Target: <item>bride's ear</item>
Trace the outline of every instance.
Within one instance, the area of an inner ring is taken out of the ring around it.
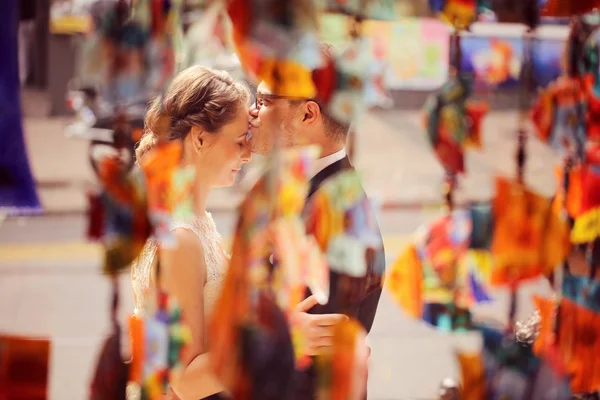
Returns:
[[[205,133],[201,128],[194,126],[193,126],[190,131],[190,135],[192,146],[192,147],[197,153],[201,152],[204,146],[205,142],[205,138],[206,134]]]

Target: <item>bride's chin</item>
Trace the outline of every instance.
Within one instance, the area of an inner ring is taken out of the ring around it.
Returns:
[[[217,184],[212,187],[214,188],[222,188],[234,186],[236,177],[237,174],[232,172],[228,178],[228,179],[218,183]]]

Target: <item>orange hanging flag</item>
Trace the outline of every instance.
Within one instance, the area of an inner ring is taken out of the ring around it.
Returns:
[[[130,336],[132,361],[129,371],[129,381],[137,384],[141,386],[143,374],[144,350],[144,324],[142,318],[135,315],[131,315],[129,321],[129,332]]]
[[[470,119],[471,123],[468,129],[465,147],[471,147],[477,149],[482,149],[481,127],[483,118],[487,114],[489,107],[487,103],[469,100],[466,105],[467,111],[467,115]]]
[[[578,217],[581,213],[582,202],[583,198],[582,171],[580,166],[575,166],[570,170],[568,179],[569,183],[568,190],[566,194],[566,208],[569,215],[573,218]],[[563,185],[564,173],[564,167],[557,167],[555,171],[557,180],[557,191],[554,202],[554,208],[556,213],[561,212],[565,201],[565,193]]]
[[[486,400],[486,389],[487,383],[484,365],[481,353],[474,354],[460,353],[457,356],[459,362],[461,373],[461,378],[463,390],[463,400]]]
[[[415,246],[411,244],[404,251],[395,263],[391,266],[386,279],[385,285],[392,296],[409,316],[420,319],[423,313],[423,287],[423,278],[422,265],[417,253]]]
[[[340,323],[334,328],[333,347],[331,354],[317,357],[317,368],[319,375],[331,377],[320,381],[321,385],[318,389],[317,398],[321,400],[361,400],[366,390],[368,355],[365,339],[367,334],[360,323],[355,320],[351,319]]]
[[[572,376],[571,383],[571,388],[574,393],[589,393],[600,389],[600,361],[598,357],[600,346],[600,315],[577,304],[567,299],[562,299],[560,306],[560,315],[559,348],[564,357],[568,373]]]
[[[550,299],[542,298],[534,295],[534,302],[537,310],[539,311],[541,320],[539,332],[533,346],[534,353],[539,357],[544,353],[548,346],[554,343],[554,310],[555,312],[554,302]]]
[[[523,186],[499,177],[496,180],[496,195],[493,201],[493,208],[495,219],[495,229],[491,249],[494,259],[494,268],[492,272],[491,283],[495,285],[513,285],[520,281],[537,277],[541,274],[549,274],[554,266],[543,265],[542,251],[541,251],[545,233],[547,216],[550,211],[550,202],[528,190]]]

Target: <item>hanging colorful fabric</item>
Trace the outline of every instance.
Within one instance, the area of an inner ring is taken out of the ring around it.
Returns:
[[[374,210],[365,195],[356,172],[350,170],[341,172],[323,184],[319,190],[312,196],[305,211],[308,232],[314,235],[320,246],[326,254],[331,269],[341,274],[354,278],[363,277],[369,273],[380,274],[384,271],[367,271],[366,249],[378,249],[380,245],[378,229],[375,223]]]
[[[348,126],[359,121],[366,107],[365,102],[365,98],[369,68],[373,63],[370,54],[370,49],[368,41],[362,37],[354,40],[350,47],[341,53],[336,59],[336,70],[337,74],[335,82],[336,86],[331,99],[329,103],[325,105],[327,111],[330,116]]]
[[[472,354],[464,353],[458,353],[457,357],[460,370],[462,386],[462,398],[465,400],[482,400],[487,398],[487,390],[486,373],[483,360],[481,353]]]
[[[568,299],[561,299],[559,313],[560,322],[558,336],[558,345],[566,363],[567,372],[572,375],[571,388],[574,393],[586,393],[597,391],[600,387],[600,370],[597,355],[600,350],[600,314],[594,312],[583,307]]]
[[[406,314],[413,318],[420,319],[423,314],[423,274],[421,261],[419,258],[415,244],[409,244],[403,251],[396,261],[389,267],[386,279],[385,286],[388,291],[400,306]]]
[[[297,62],[286,60],[278,60],[274,58],[265,58],[259,65],[256,75],[259,82],[263,81],[266,86],[277,92],[276,95],[309,99],[315,97],[317,93],[314,85],[312,81],[311,71]]]
[[[467,119],[467,99],[470,93],[470,88],[464,79],[450,79],[439,91],[427,100],[424,109],[424,125],[431,143],[439,160],[448,174],[454,175],[464,172],[464,146],[471,130],[471,136],[475,136],[474,130],[479,127]]]
[[[472,329],[469,307],[476,303],[486,302],[492,300],[488,293],[487,286],[491,272],[491,262],[488,251],[468,251],[472,230],[471,213],[467,210],[460,210],[437,220],[412,244],[404,251],[388,272],[386,287],[405,312],[434,326],[440,331],[457,332]]]
[[[185,220],[194,215],[190,204],[193,200],[193,194],[194,168],[185,168],[180,166],[182,149],[182,144],[179,140],[165,143],[160,143],[139,162],[145,176],[148,189],[148,204],[150,217],[155,228],[155,236],[162,246],[175,246],[175,241],[170,230],[172,217],[176,213],[178,218]]]
[[[496,178],[496,196],[493,203],[495,220],[494,237],[491,250],[494,258],[494,269],[492,273],[491,283],[495,285],[515,285],[520,281],[550,274],[555,266],[566,258],[569,250],[568,241],[564,235],[568,232],[565,222],[562,221],[552,212],[549,201],[519,185],[502,178]]]
[[[600,237],[600,166],[587,164],[582,167],[581,174],[581,178],[582,193],[580,214],[577,217],[571,233],[571,240],[575,243],[587,243],[592,242],[595,238]]]
[[[448,304],[459,300],[457,284],[459,280],[459,265],[460,261],[467,251],[472,228],[469,210],[460,210],[439,219],[429,226],[425,238],[417,243],[419,256],[423,270],[423,298],[425,303],[437,303]]]
[[[539,138],[560,152],[574,155],[576,160],[583,160],[585,156],[586,124],[585,117],[586,107],[585,96],[579,80],[566,77],[560,77],[545,89],[540,96],[532,111],[532,118]]]
[[[281,85],[288,96],[313,98],[315,88],[308,84],[311,70],[324,64],[319,49],[316,9],[310,1],[300,6],[294,2],[271,1],[270,5],[254,0],[233,0],[226,6],[233,25],[233,40],[242,65],[252,79],[270,81],[277,80],[277,85],[271,87],[275,94],[283,95]],[[293,88],[292,82],[301,76],[303,84],[298,86],[297,91],[289,93]]]
[[[581,215],[583,196],[583,169],[585,168],[580,165],[575,165],[568,170],[568,186],[566,194],[563,183],[565,178],[564,173],[565,175],[564,167],[559,167],[556,169],[557,187],[557,192],[554,201],[554,212],[558,213],[563,209],[563,203],[569,216],[574,219]]]
[[[459,282],[461,289],[459,292],[462,296],[457,300],[466,308],[470,308],[472,305],[482,303],[493,301],[488,289],[491,276],[493,261],[491,255],[488,251],[476,250],[469,250],[465,255],[461,261],[460,274],[461,279]]]
[[[294,250],[293,258],[283,260],[291,270],[280,270],[273,274],[267,261],[273,252],[269,240],[269,227],[277,233],[277,227],[286,231],[277,244],[280,251],[293,247],[300,231],[292,218],[298,215],[308,188],[307,177],[311,172],[318,154],[313,147],[286,151],[282,156],[282,164],[273,162],[267,168],[279,168],[274,183],[267,180],[271,171],[267,169],[264,175],[251,190],[240,207],[240,215],[233,243],[232,257],[221,293],[216,305],[220,312],[214,314],[209,324],[209,336],[215,338],[210,353],[215,372],[225,387],[232,389],[234,395],[240,390],[249,390],[248,385],[258,390],[260,385],[255,382],[249,383],[240,363],[241,357],[250,357],[249,352],[261,350],[247,348],[248,341],[259,340],[264,332],[279,332],[278,340],[285,340],[283,327],[275,320],[269,317],[277,307],[276,303],[271,304],[264,296],[278,298],[270,294],[274,288],[270,278],[274,277],[277,289],[283,290],[278,299],[287,307],[298,287],[298,281],[307,273],[323,278],[325,274],[322,269],[318,273],[294,270],[296,251],[310,250],[300,246]],[[328,285],[317,279],[317,284],[311,288],[324,296],[328,296]],[[325,268],[323,263],[305,267],[313,268]],[[279,225],[270,223],[284,217],[284,222]],[[269,311],[267,316],[260,308],[261,303]]]
[[[308,178],[313,168],[320,151],[316,146],[311,146],[296,150],[286,150],[285,156],[276,188],[275,219],[269,227],[274,245],[274,257],[279,265],[272,272],[271,286],[275,291],[280,308],[288,314],[304,298],[305,290],[308,286],[312,294],[316,296],[321,304],[326,304],[329,296],[329,269],[326,257],[322,253],[314,238],[306,235],[304,225],[300,216],[304,206],[309,187]]]
[[[327,378],[318,380],[318,398],[325,400],[358,400],[363,398],[366,391],[368,356],[367,348],[365,343],[366,333],[360,322],[353,320],[338,323],[334,330],[333,341],[334,345],[331,354],[317,356],[317,374]]]
[[[144,315],[132,316],[130,320],[130,329],[132,340],[132,348],[133,360],[130,372],[128,390],[136,398],[142,400],[161,400],[169,388],[169,384],[182,370],[181,358],[186,347],[192,340],[189,328],[184,325],[180,309],[172,297],[163,292],[157,291],[155,302],[151,302]]]
[[[437,14],[442,21],[452,26],[458,31],[470,29],[471,24],[475,22],[477,18],[477,0],[441,0],[443,1],[430,0],[429,3],[433,12]]]
[[[477,149],[482,149],[483,146],[482,141],[482,125],[483,119],[489,110],[489,106],[487,103],[479,101],[473,101],[471,100],[466,102],[467,122],[467,137],[465,143],[465,147],[471,147]]]
[[[134,259],[138,257],[146,241],[152,232],[152,226],[147,214],[146,189],[145,183],[140,171],[135,169],[127,175],[121,160],[117,157],[108,157],[101,161],[99,171],[99,176],[105,191],[102,196],[104,205],[105,227],[103,242],[106,249],[104,267],[105,273],[113,273],[128,267]]]

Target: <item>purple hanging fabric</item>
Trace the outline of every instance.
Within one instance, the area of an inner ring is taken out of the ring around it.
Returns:
[[[18,25],[19,15],[18,0],[3,0],[4,10],[0,19],[0,57],[3,61],[0,65],[0,210],[13,214],[35,213],[41,211],[41,208],[30,169],[23,136],[19,77],[18,76]]]

